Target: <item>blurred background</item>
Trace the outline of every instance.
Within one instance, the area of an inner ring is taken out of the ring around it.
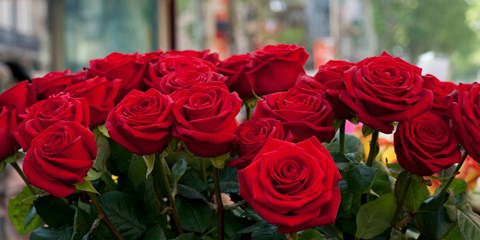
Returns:
[[[392,0],[388,1],[380,0],[0,0],[0,61],[19,63],[33,76],[41,75],[49,71],[69,69],[76,71],[88,65],[90,59],[102,57],[113,51],[126,52],[178,49],[211,49],[220,53],[223,58],[233,54],[249,52],[268,43],[295,43],[303,46],[311,53],[306,68],[311,70],[330,59],[343,59],[354,61],[386,51],[422,67],[425,73],[432,73],[442,80],[469,82],[478,80],[480,63],[480,0]]]
[[[471,82],[480,80],[480,0],[272,0],[0,0],[0,92],[10,87],[15,82],[31,77],[43,76],[47,72],[69,69],[73,72],[78,71],[89,65],[89,60],[103,57],[114,51],[128,53],[175,49],[209,49],[219,53],[222,59],[234,54],[249,52],[270,43],[294,43],[305,47],[311,56],[305,67],[313,75],[318,66],[331,59],[341,59],[356,61],[386,51],[423,68],[423,74],[430,73],[445,81]],[[7,171],[0,178],[0,239],[20,239],[12,228],[8,227],[6,208],[8,198],[15,195],[21,187],[14,185],[20,182]],[[480,175],[480,167],[476,166],[475,177]]]

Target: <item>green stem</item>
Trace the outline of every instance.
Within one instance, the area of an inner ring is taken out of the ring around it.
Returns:
[[[287,239],[290,240],[298,240],[298,232],[290,232],[292,233],[287,233],[285,234]]]
[[[247,104],[245,104],[246,110],[246,119],[247,121],[251,119],[251,109],[249,105]]]
[[[20,176],[25,183],[28,188],[32,194],[32,195],[36,195],[37,194],[35,190],[31,185],[28,180],[19,166],[17,162],[12,162],[11,165]]]
[[[453,173],[449,178],[445,184],[443,185],[442,190],[438,193],[446,192],[448,188],[451,184],[455,178],[456,174],[457,174],[464,163],[468,155],[469,154],[465,151],[462,156],[462,159],[460,163],[458,163]]]
[[[410,186],[412,178],[410,174],[411,173],[408,173],[405,185],[406,185],[403,189],[397,206],[396,209],[394,216],[392,220],[392,226],[398,229],[400,227],[395,223],[397,223],[397,219],[399,218],[401,211],[403,207],[404,202]]]
[[[206,161],[202,159],[200,162],[201,170],[201,175],[204,182],[208,184],[206,169]]]
[[[339,145],[339,149],[340,153],[344,154],[345,152],[345,130],[346,120],[343,120],[341,126],[340,124],[339,136],[340,140]]]
[[[172,193],[167,174],[166,173],[165,166],[167,165],[164,157],[160,157],[160,161],[156,162],[155,166],[159,165],[157,168],[161,175],[167,195],[168,202],[169,206],[171,209],[171,214],[173,218],[174,224],[177,234],[182,234],[183,232],[180,223],[180,219],[177,210],[174,198]],[[157,158],[158,156],[156,153],[155,157]]]
[[[366,165],[369,167],[371,167],[375,158],[378,153],[378,139],[379,133],[378,131],[374,131],[372,134],[372,137],[370,143],[370,149]]]
[[[223,202],[221,197],[220,182],[219,173],[219,169],[214,167],[213,169],[213,173],[214,187],[216,200],[217,210],[217,239],[219,240],[223,240],[224,238],[224,223],[223,206]]]
[[[94,193],[88,192],[87,193],[95,206],[97,209],[101,218],[105,223],[109,229],[115,237],[115,239],[119,240],[123,240],[123,238],[112,223],[111,222],[106,214],[99,201],[97,197]]]

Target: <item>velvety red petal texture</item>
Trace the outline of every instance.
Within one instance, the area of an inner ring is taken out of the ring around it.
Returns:
[[[333,126],[334,114],[330,105],[325,98],[324,92],[318,89],[304,88],[298,86],[290,88],[287,92],[274,93],[264,96],[263,100],[258,100],[254,118],[273,118],[281,121],[287,134],[293,135],[294,141],[298,142],[309,138],[315,135],[321,142],[330,142],[333,138],[335,134],[335,130]]]
[[[480,162],[480,150],[478,146],[480,145],[480,122],[480,84],[476,83],[472,84],[461,84],[460,82],[456,100],[450,106],[449,110],[450,126],[467,152],[475,161]]]
[[[63,91],[68,87],[72,85],[72,76],[69,70],[65,70],[64,72],[51,72],[42,77],[32,79],[32,87],[36,94],[37,100],[42,100],[46,99],[50,96],[59,93]]]
[[[415,174],[423,176],[431,175],[449,167],[450,166],[461,161],[461,154],[458,141],[452,130],[450,129],[447,121],[441,117],[431,112],[427,112],[410,120],[400,122],[394,135],[394,141],[395,151],[399,164],[405,169]]]
[[[336,185],[341,178],[340,174],[330,154],[314,136],[297,144],[270,138],[254,159],[250,165],[238,171],[238,176],[240,188],[240,194],[268,223],[279,225],[279,232],[292,232],[323,225],[333,224],[340,204],[340,192]]]
[[[177,91],[172,95],[174,101],[173,114],[175,122],[172,132],[174,137],[184,142],[190,151],[198,156],[205,157],[212,157],[222,155],[231,151],[233,142],[236,138],[234,132],[237,128],[236,116],[240,110],[242,102],[236,93],[230,93],[224,82],[206,82],[195,85],[189,89]]]
[[[147,155],[162,152],[169,144],[171,137],[171,132],[172,118],[171,120],[172,99],[168,96],[162,94],[154,89],[150,89],[144,93],[137,90],[131,91],[109,114],[106,123],[106,127],[110,135],[113,140],[132,152],[139,155]]]
[[[234,149],[239,155],[239,157],[228,162],[228,167],[237,167],[238,169],[242,169],[249,165],[251,161],[252,161],[268,139],[272,138],[284,140],[285,135],[283,126],[281,122],[272,118],[261,118],[249,120],[243,123],[237,128],[235,132],[237,137],[234,143]]]
[[[59,121],[75,121],[86,127],[89,126],[90,118],[89,106],[84,98],[73,98],[67,93],[61,93],[59,94],[50,96],[46,99],[36,103],[26,110],[27,112],[23,120],[18,127],[18,131],[14,133],[17,140],[20,144],[24,151],[28,151],[32,140],[45,129]]]
[[[15,85],[9,89],[4,92],[0,94],[0,106],[6,106],[15,107],[17,114],[21,115],[26,113],[26,109],[32,105],[37,102],[35,93],[33,89],[26,79],[25,80]]]
[[[218,73],[214,72],[206,72],[198,71],[194,68],[190,67],[182,70],[172,72],[165,75],[162,78],[158,78],[153,81],[153,87],[162,93],[166,94],[170,94],[178,90],[191,88],[193,85],[204,82],[215,81],[224,82],[226,79],[226,77]]]
[[[419,115],[427,111],[432,107],[433,97],[432,91],[422,87],[423,81],[421,75],[421,69],[399,58],[395,58],[383,52],[380,56],[370,57],[365,59],[357,63],[357,65],[346,71],[343,75],[345,82],[346,92],[340,92],[339,99],[347,105],[358,117],[361,122],[376,130],[385,133],[392,133],[394,129],[393,122],[407,120]]]
[[[218,68],[218,72],[228,77],[226,83],[230,91],[236,91],[242,99],[246,99],[254,97],[253,91],[251,86],[246,75],[246,71],[247,71],[250,64],[250,54],[242,54],[240,55],[234,55],[220,62]]]
[[[27,178],[32,185],[42,189],[57,197],[66,197],[75,191],[75,184],[83,181],[96,158],[97,150],[95,138],[93,134],[89,129],[77,122],[67,121],[59,121],[42,131],[32,142],[31,148],[26,154],[24,159],[23,170]]]
[[[95,77],[81,82],[71,86],[63,91],[70,94],[70,96],[78,98],[84,98],[87,102],[89,108],[90,114],[90,122],[89,127],[93,129],[93,128],[97,126],[105,123],[107,117],[109,112],[115,105],[114,101],[120,89],[122,80],[117,79],[112,81],[110,81],[104,77]]]
[[[285,91],[294,86],[297,78],[299,74],[305,73],[303,66],[308,58],[308,54],[304,48],[295,45],[283,44],[278,44],[276,45],[268,45],[261,49],[250,54],[250,58],[249,69],[246,73],[249,82],[252,87],[255,94],[261,96],[277,92]]]
[[[0,142],[2,143],[0,146],[0,161],[4,160],[7,157],[15,152],[19,148],[19,144],[17,142],[14,137],[13,132],[17,127],[16,114],[16,110],[17,109],[5,106],[0,106]]]

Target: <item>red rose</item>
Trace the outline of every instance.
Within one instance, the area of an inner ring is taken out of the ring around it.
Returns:
[[[172,50],[165,52],[165,56],[183,56],[199,58],[207,61],[213,64],[213,65],[217,65],[219,62],[219,57],[218,53],[213,52],[213,53],[208,49],[200,51],[194,50]]]
[[[453,164],[461,161],[461,154],[458,141],[449,127],[448,122],[439,116],[431,112],[427,112],[407,121],[403,121],[398,124],[394,137],[395,152],[399,163],[403,168],[415,174],[423,176],[431,175],[449,167]]]
[[[64,72],[48,72],[45,76],[38,78],[32,78],[32,87],[36,94],[38,100],[42,100],[46,99],[50,96],[61,92],[68,87],[72,85],[72,76],[69,70],[65,70]]]
[[[230,93],[224,83],[218,82],[205,82],[196,85],[189,89],[176,91],[172,96],[174,100],[173,116],[175,120],[175,124],[173,128],[173,136],[184,142],[190,151],[198,156],[205,157],[212,157],[222,155],[228,153],[232,147],[232,143],[236,137],[234,133],[237,127],[236,116],[240,110],[242,102],[236,93]]]
[[[458,91],[457,101],[452,103],[449,108],[450,125],[461,143],[469,155],[478,162],[480,162],[480,139],[480,84],[476,83],[472,84],[464,84],[460,83]]]
[[[251,86],[245,73],[249,64],[250,60],[250,55],[246,54],[240,55],[234,55],[220,62],[218,68],[218,72],[228,77],[228,78],[225,82],[230,90],[237,92],[242,99],[253,98],[254,96]]]
[[[72,84],[76,84],[81,82],[87,79],[88,79],[88,71],[84,70],[82,71],[76,72],[71,74],[72,80]]]
[[[359,121],[374,129],[384,133],[392,133],[394,128],[392,123],[396,121],[402,121],[410,119],[423,113],[430,109],[432,105],[433,95],[432,91],[422,88],[423,80],[421,76],[421,69],[398,58],[394,58],[385,52],[379,56],[366,58],[344,73],[346,87],[347,91],[343,94],[340,94],[340,99],[358,115]]]
[[[145,53],[141,54],[142,58],[147,62],[155,62],[159,60],[162,56],[165,53],[159,49],[160,50]]]
[[[170,116],[172,105],[172,101],[170,97],[162,94],[154,89],[150,89],[144,93],[137,90],[132,91],[109,113],[106,124],[106,127],[112,139],[130,151],[138,155],[147,155],[162,152],[170,141],[171,137],[170,130],[172,123]]]
[[[71,97],[78,98],[84,98],[87,102],[89,108],[90,116],[90,122],[89,127],[93,128],[104,123],[110,110],[115,106],[114,101],[117,94],[120,88],[121,84],[121,80],[117,79],[112,81],[111,82],[104,77],[95,77],[73,85],[67,88],[64,92],[69,93]]]
[[[42,189],[57,197],[65,197],[73,193],[76,189],[74,184],[85,181],[83,180],[96,158],[97,150],[94,134],[86,128],[77,122],[63,121],[59,121],[41,132],[32,142],[32,146],[26,154],[24,159],[23,170],[27,178],[32,185]]]
[[[314,80],[324,85],[327,89],[325,92],[328,100],[331,105],[334,112],[336,118],[344,119],[348,119],[353,117],[352,110],[345,105],[339,98],[340,94],[346,90],[345,81],[343,77],[343,73],[353,67],[356,64],[347,61],[335,60],[331,60],[326,63],[318,68],[318,72],[314,75]]]
[[[306,140],[296,144],[275,139],[269,139],[252,163],[244,169],[238,171],[238,177],[240,188],[240,194],[255,210],[265,220],[270,223],[279,225],[278,232],[293,232],[305,229],[334,223],[341,199],[340,190],[336,186],[341,178],[340,174],[330,154],[315,137]]]
[[[145,58],[141,55],[137,53],[129,54],[114,52],[102,59],[95,59],[90,61],[90,68],[87,69],[89,77],[102,76],[110,80],[119,79],[123,80],[122,85],[122,89],[117,98],[118,101],[130,91],[134,89],[144,89],[143,78],[147,64]]]
[[[20,144],[24,151],[26,151],[30,148],[30,144],[33,139],[45,129],[61,120],[77,122],[86,127],[89,125],[90,115],[88,105],[85,99],[81,98],[73,98],[68,94],[63,94],[53,95],[46,99],[36,103],[29,108],[25,117],[18,127],[18,132],[15,133],[15,137]]]
[[[30,84],[25,80],[15,85],[9,89],[4,92],[0,94],[0,105],[4,105],[12,107],[16,109],[17,114],[22,114],[26,113],[26,109],[32,105],[36,102],[36,96]]]
[[[432,75],[428,74],[422,77],[424,81],[423,87],[432,90],[434,98],[433,99],[433,103],[431,111],[436,114],[444,118],[448,118],[448,107],[451,102],[454,99],[449,96],[454,91],[458,89],[458,87],[455,83],[451,82],[443,82],[438,79]]]
[[[198,72],[216,72],[217,70],[215,65],[205,60],[192,56],[185,55],[165,54],[157,62],[148,64],[146,76],[144,80],[145,84],[150,87],[154,87],[156,84],[156,82],[160,82],[162,77],[168,74],[176,71],[180,71],[186,69],[194,70]]]
[[[193,68],[186,68],[178,71],[172,72],[167,74],[161,78],[154,79],[154,84],[152,87],[158,90],[162,93],[166,94],[170,94],[177,90],[184,89],[188,89],[197,84],[203,82],[217,81],[221,82],[225,81],[226,77],[218,73],[214,72],[200,72]]]
[[[264,99],[257,102],[257,107],[253,118],[273,118],[281,121],[286,132],[286,137],[292,136],[295,142],[301,141],[309,138],[315,135],[321,142],[330,142],[335,134],[335,130],[333,126],[334,120],[334,115],[331,107],[325,97],[323,91],[315,89],[310,89],[298,87],[292,87],[286,92],[279,92],[264,96]]]
[[[3,144],[0,144],[0,161],[4,160],[7,157],[15,152],[19,147],[19,145],[13,136],[12,132],[17,126],[16,115],[16,111],[14,108],[10,108],[6,106],[0,106],[0,142]]]
[[[295,85],[295,82],[299,74],[305,73],[303,66],[306,62],[308,58],[308,54],[304,48],[295,45],[281,44],[276,45],[267,45],[262,49],[251,53],[251,60],[248,71],[246,73],[250,84],[257,95],[262,96],[268,94],[287,90]]]
[[[250,163],[265,144],[268,139],[273,138],[283,140],[285,136],[283,127],[281,122],[275,119],[269,118],[261,118],[257,119],[253,119],[245,122],[240,125],[235,132],[237,137],[234,143],[234,147],[240,158],[238,158],[228,162],[228,167],[237,167],[238,169],[242,169],[249,165]]]

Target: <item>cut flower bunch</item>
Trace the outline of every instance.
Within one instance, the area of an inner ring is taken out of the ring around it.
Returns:
[[[296,45],[278,44],[220,60],[218,54],[207,51],[159,51],[129,54],[113,53],[101,59],[94,59],[80,72],[51,72],[42,77],[19,83],[0,95],[0,158],[3,166],[10,164],[24,179],[26,187],[8,203],[10,219],[21,234],[30,233],[30,239],[357,239],[476,239],[480,234],[480,218],[467,201],[465,180],[454,178],[468,156],[480,163],[480,85],[444,82],[431,75],[422,75],[422,69],[386,53],[366,58],[356,63],[334,59],[318,68],[314,76],[308,76],[303,67],[309,56],[305,49]],[[393,134],[396,162],[381,156],[378,143],[379,133]],[[357,137],[345,133],[346,121],[362,125],[362,135],[371,137],[368,152]],[[434,193],[427,188],[433,180],[441,183]]]

